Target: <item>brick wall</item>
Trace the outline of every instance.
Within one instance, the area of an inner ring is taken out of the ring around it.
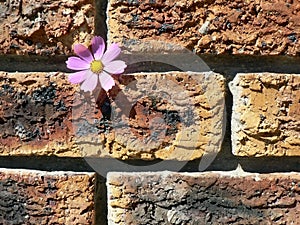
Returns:
[[[284,0],[261,1],[155,0],[117,0],[101,1],[83,0],[69,1],[27,0],[23,1],[0,1],[0,224],[135,224],[299,224],[300,150],[300,60],[299,56],[300,10],[300,1]],[[118,42],[123,51],[119,57],[128,65],[123,75],[115,76],[116,85],[109,91],[85,93],[76,85],[70,84],[67,79],[69,72],[64,61],[73,54],[73,46],[77,43],[88,45],[94,35],[100,35],[109,43]]]

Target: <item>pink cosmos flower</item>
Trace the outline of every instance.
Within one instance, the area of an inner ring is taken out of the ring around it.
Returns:
[[[121,50],[118,45],[114,43],[108,47],[107,51],[104,53],[105,48],[105,44],[103,38],[97,36],[92,39],[91,52],[88,48],[81,44],[76,44],[74,47],[74,53],[80,57],[69,57],[66,63],[68,68],[74,70],[79,70],[79,72],[72,73],[68,76],[68,80],[73,84],[82,83],[80,88],[84,91],[93,91],[96,87],[99,80],[101,86],[106,92],[116,84],[110,74],[121,74],[127,66],[122,60],[113,60],[120,54]]]

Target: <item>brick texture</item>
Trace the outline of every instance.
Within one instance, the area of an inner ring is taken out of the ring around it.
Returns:
[[[0,1],[0,54],[26,54],[51,55],[70,54],[71,47],[74,42],[89,43],[94,31],[94,4],[92,0],[79,0],[71,1],[65,0],[61,1],[55,0],[38,0],[40,1],[28,0],[19,1],[18,0]]]
[[[183,47],[186,47],[198,53],[206,53],[223,54],[221,53],[275,55],[282,54],[295,55],[299,54],[299,46],[298,35],[300,31],[300,5],[299,1],[289,1],[283,0],[263,1],[253,0],[245,1],[239,0],[233,1],[219,0],[215,1],[205,0],[198,0],[194,1],[186,0],[169,0],[165,1],[161,0],[130,1],[124,0],[111,0],[108,11],[108,34],[110,42],[121,42],[130,51],[136,52],[154,50],[160,51],[171,46],[164,43],[173,43]],[[161,41],[161,43],[150,44],[149,41]],[[170,48],[176,49],[174,46]]]
[[[262,175],[246,173],[239,169],[229,172],[185,173],[160,172],[156,173],[109,173],[107,182],[108,188],[108,213],[109,225],[122,225],[128,224],[137,225],[160,224],[193,224],[197,225],[202,224],[250,224],[254,225],[281,224],[298,224],[300,219],[299,216],[300,209],[299,204],[299,191],[300,177],[298,173],[282,174],[268,174]]]
[[[109,92],[110,104],[102,104],[101,112],[104,116],[102,122],[105,126],[101,128],[97,123],[94,127],[83,122],[78,123],[77,141],[86,156],[110,156],[121,159],[165,159],[188,160],[199,158],[205,153],[217,153],[220,149],[223,136],[224,124],[224,79],[221,75],[213,73],[170,72],[166,73],[150,73],[130,74],[121,76],[116,86]],[[96,117],[85,114],[87,121],[93,121]],[[106,111],[111,112],[109,116],[104,114]],[[100,94],[100,99],[104,99],[104,96]],[[80,108],[78,113],[82,116]],[[87,105],[87,109],[92,108]],[[91,143],[86,140],[91,140]]]
[[[48,225],[53,224],[69,225],[74,224],[81,225],[85,224],[87,225],[94,224],[94,180],[95,178],[93,173],[50,172],[19,170],[14,170],[0,169],[0,224],[35,224]]]
[[[2,156],[7,155],[43,155],[70,156],[77,157],[81,156],[80,150],[76,147],[72,141],[73,133],[71,119],[72,115],[71,111],[72,107],[73,96],[76,91],[76,86],[69,84],[64,74],[60,73],[10,73],[0,72],[0,100],[1,104],[0,113],[0,127],[1,131],[0,138],[0,153]]]
[[[300,156],[300,132],[299,128],[300,114],[300,76],[297,74],[284,74],[262,73],[260,74],[238,74],[233,81],[230,86],[233,97],[232,132],[232,136],[233,154],[241,156],[280,156],[284,155],[293,156]]]
[[[92,94],[79,92],[79,86],[69,84],[64,73],[2,73],[0,75],[0,98],[2,106],[0,110],[0,127],[2,131],[0,135],[0,155],[37,155],[79,157],[83,156],[112,157],[122,159],[170,159],[187,160],[201,157],[206,152],[219,152],[223,136],[224,116],[224,78],[220,75],[213,73],[184,73],[176,72],[164,73],[133,74],[116,77],[117,84],[107,95],[104,91]]]

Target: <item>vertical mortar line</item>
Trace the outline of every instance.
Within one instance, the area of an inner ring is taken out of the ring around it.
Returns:
[[[106,22],[107,18],[107,10],[108,0],[94,0],[95,2],[95,19],[94,23],[95,29],[95,35],[98,35],[104,38],[105,41],[107,41],[107,26]]]
[[[231,127],[232,110],[233,102],[233,97],[229,89],[229,82],[231,82],[235,76],[237,74],[233,72],[235,71],[224,71],[220,70],[222,71],[214,71],[224,76],[225,80],[225,109],[226,113],[225,115],[226,119],[225,124],[226,127],[223,140],[220,151],[219,151],[217,156],[210,166],[206,169],[206,171],[215,170],[223,170],[227,171],[236,169],[238,162],[238,161],[237,157],[232,154]]]
[[[95,197],[94,201],[95,207],[94,205],[95,215],[95,225],[106,225],[108,224],[107,217],[107,211],[108,213],[107,206],[108,208],[107,203],[108,203],[107,199],[107,195],[106,178],[102,176],[97,173],[96,175],[95,188]]]
[[[95,225],[106,225],[108,224],[107,217],[107,195],[106,178],[101,176],[97,172],[96,176],[95,187],[95,197],[94,201],[95,205],[94,210],[95,208]],[[95,6],[95,19],[94,23],[95,29],[95,35],[99,35],[100,36],[106,41],[107,41],[107,26],[106,22],[107,18],[107,14],[106,16],[107,10],[108,0],[94,0]]]
[[[107,195],[106,178],[102,176],[97,173],[96,175],[95,190],[95,197],[94,201],[95,207],[94,206],[95,214],[95,225],[106,225],[108,224],[107,217]],[[107,26],[106,22],[107,18],[107,10],[108,0],[94,0],[95,6],[95,18],[94,25],[95,29],[94,34],[97,35],[101,36],[106,42],[107,40]]]

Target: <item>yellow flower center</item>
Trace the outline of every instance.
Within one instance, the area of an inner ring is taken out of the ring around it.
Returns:
[[[98,74],[102,72],[104,67],[102,62],[99,60],[95,60],[90,63],[90,68],[93,73]]]

